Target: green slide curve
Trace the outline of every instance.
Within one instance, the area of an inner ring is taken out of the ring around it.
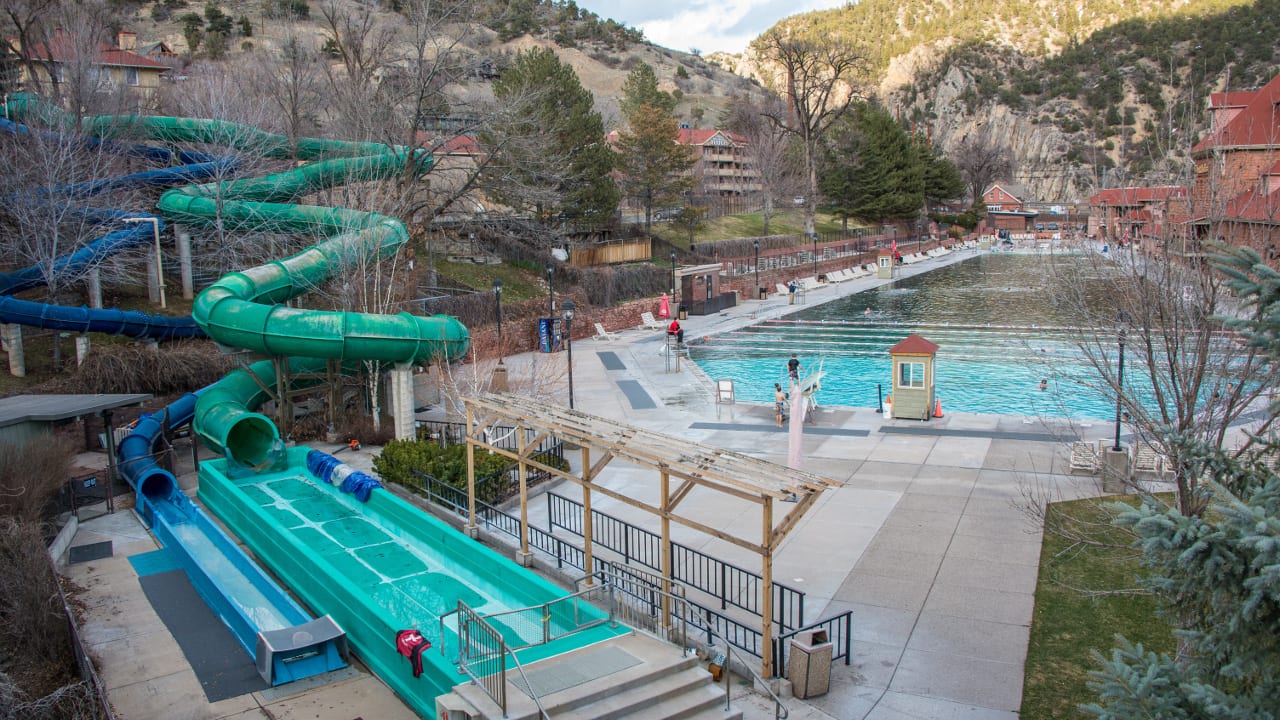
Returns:
[[[430,166],[430,157],[418,151],[411,158],[404,148],[364,142],[289,138],[237,123],[219,120],[129,115],[84,117],[81,129],[102,138],[123,137],[215,144],[269,157],[309,160],[309,164],[268,176],[188,186],[165,192],[157,205],[166,219],[191,224],[221,223],[223,228],[309,235],[322,239],[292,256],[222,277],[196,298],[192,317],[219,344],[288,359],[290,371],[305,374],[323,369],[326,360],[356,361],[367,360],[401,363],[448,362],[464,357],[469,347],[469,332],[457,319],[444,315],[421,317],[406,312],[393,315],[295,308],[282,304],[345,272],[354,272],[360,263],[392,256],[409,238],[400,220],[374,212],[300,204],[301,197],[335,186],[393,177],[408,170],[416,174]],[[271,361],[234,371],[203,393],[197,403],[192,425],[209,446],[251,466],[264,462],[280,433],[272,421],[252,410],[267,398],[263,389],[277,385]],[[65,125],[70,118],[54,106],[31,97],[14,95],[9,109]]]

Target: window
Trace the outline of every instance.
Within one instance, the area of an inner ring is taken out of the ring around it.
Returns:
[[[908,362],[904,361],[899,363],[899,368],[898,387],[924,388],[924,363],[920,362]]]
[[[52,66],[51,76],[54,83],[60,83],[65,82],[65,70],[62,64],[55,63]]]
[[[139,74],[137,68],[126,68],[125,73],[125,80],[127,85],[130,86],[135,87],[139,85]]]

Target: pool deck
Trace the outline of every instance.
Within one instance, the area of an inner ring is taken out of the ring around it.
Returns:
[[[840,486],[824,495],[777,551],[774,579],[806,592],[808,621],[853,609],[853,663],[834,666],[829,694],[807,700],[786,699],[792,719],[1017,718],[1040,552],[1040,529],[1026,517],[1024,503],[1098,495],[1098,478],[1068,474],[1069,440],[1108,437],[1111,423],[1074,427],[1029,418],[951,413],[933,421],[886,420],[873,409],[822,408],[804,434],[803,468],[839,481]],[[189,718],[378,720],[414,717],[381,682],[357,668],[330,685],[298,692],[288,686],[209,704],[174,641],[155,618],[125,555],[155,549],[155,542],[128,510],[84,523],[73,545],[113,540],[114,557],[66,566],[65,573],[85,588],[83,630],[122,720]],[[771,405],[716,407],[711,382],[685,359],[677,373],[667,367],[662,332],[631,328],[612,340],[575,341],[573,375],[576,407],[593,414],[785,464],[789,435],[775,426]],[[691,316],[684,324],[689,339],[722,332],[883,284],[867,277],[811,292],[805,305],[788,305],[786,298],[752,301],[710,317]],[[564,366],[565,353],[550,356],[527,354],[506,359],[512,381]],[[646,497],[652,493],[653,477],[613,465],[599,482]],[[688,512],[713,525],[728,528],[742,517],[715,506],[699,506],[691,495]],[[700,536],[675,537],[750,569],[752,558]],[[749,718],[772,718],[773,707],[754,695],[733,703]],[[972,256],[967,251],[905,267],[903,275],[912,275]],[[359,468],[370,467],[369,449],[338,456]],[[629,519],[625,506],[595,500],[596,509]],[[531,521],[545,528],[545,502],[531,502]],[[555,397],[567,397],[563,370],[556,381]],[[188,466],[180,479],[189,492],[196,479]],[[577,487],[562,482],[554,490],[572,496]],[[790,353],[779,347],[779,364]]]

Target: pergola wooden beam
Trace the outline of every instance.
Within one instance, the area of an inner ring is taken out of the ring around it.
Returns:
[[[521,503],[521,552],[528,556],[527,474],[530,467],[579,485],[583,491],[585,556],[590,570],[594,541],[591,517],[592,493],[598,493],[658,517],[660,526],[663,582],[668,589],[673,575],[671,551],[671,523],[677,523],[758,554],[761,558],[762,670],[764,677],[772,677],[773,553],[825,490],[839,483],[817,475],[653,431],[510,394],[483,394],[466,399],[470,531],[477,532],[474,492],[474,451],[480,447],[518,462]],[[674,511],[698,487],[761,506],[759,540],[711,527]],[[616,459],[658,472],[658,505],[654,505],[596,483],[601,471]],[[549,436],[582,447],[582,477],[530,458],[532,451]],[[514,426],[518,435],[515,453],[492,444],[486,429],[501,425]],[[774,523],[779,502],[787,503],[791,508]],[[601,453],[592,463],[592,450]],[[533,432],[533,441],[526,438],[526,432]]]

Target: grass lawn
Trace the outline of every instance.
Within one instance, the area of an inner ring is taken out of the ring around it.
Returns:
[[[701,231],[695,234],[694,242],[702,242],[747,237],[763,236],[763,218],[760,212],[742,215],[724,216],[707,222]],[[803,232],[804,215],[801,210],[787,208],[774,215],[770,220],[769,231],[770,235],[787,234],[798,234]],[[819,213],[816,218],[816,228],[818,232],[839,232],[842,228],[841,221],[829,215]],[[668,228],[662,228],[663,235],[684,235]],[[855,228],[856,224],[851,223],[850,228]]]
[[[1077,706],[1097,700],[1086,684],[1089,670],[1096,668],[1090,652],[1095,649],[1108,654],[1115,634],[1121,634],[1155,652],[1172,652],[1175,644],[1170,628],[1156,613],[1155,598],[1145,594],[1102,595],[1085,593],[1138,588],[1136,578],[1142,571],[1135,551],[1127,547],[1129,535],[1118,529],[1103,525],[1108,515],[1095,499],[1050,504],[1044,537],[1025,674],[1021,719],[1088,717]],[[1074,544],[1058,530],[1083,528],[1092,536],[1120,546],[1104,548]],[[1136,503],[1136,497],[1124,500]]]
[[[503,279],[502,297],[504,302],[516,302],[535,297],[546,297],[545,272],[541,267],[536,270],[524,269],[508,263],[489,265],[483,265],[467,262],[437,261],[437,269],[441,274],[481,290],[492,287],[493,279]]]

